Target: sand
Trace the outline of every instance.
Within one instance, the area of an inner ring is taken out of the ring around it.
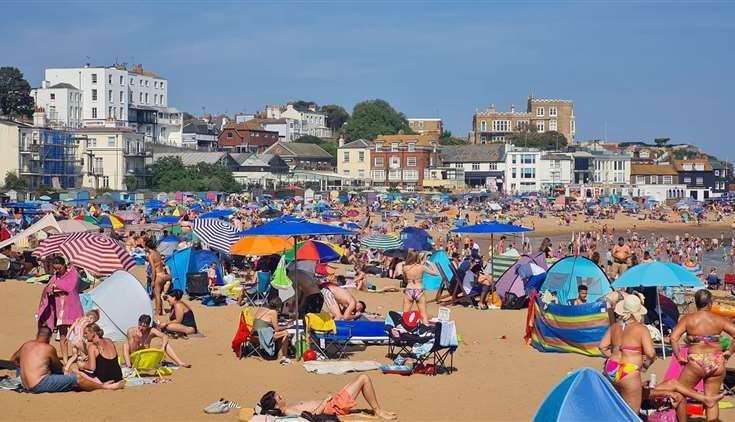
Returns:
[[[192,306],[200,329],[207,337],[174,340],[173,345],[181,356],[192,364],[193,368],[176,370],[169,384],[137,386],[114,392],[74,393],[36,395],[0,391],[0,420],[63,420],[86,421],[115,420],[237,420],[237,412],[219,416],[204,415],[202,407],[222,397],[252,408],[265,391],[276,390],[290,400],[321,399],[338,390],[355,375],[309,375],[298,362],[285,366],[255,358],[237,359],[229,347],[237,325],[239,309],[236,305],[208,309],[194,302]],[[600,369],[603,360],[572,354],[540,353],[523,342],[526,311],[479,311],[455,306],[451,312],[463,340],[454,358],[455,374],[437,376],[415,375],[408,377],[371,372],[379,398],[384,408],[398,413],[400,420],[411,421],[484,420],[491,421],[529,420],[549,390],[568,372],[584,366]],[[0,306],[4,326],[0,331],[0,358],[8,358],[23,341],[30,339],[35,331],[34,312],[43,286],[14,281],[0,282]],[[382,313],[401,307],[401,293],[378,294],[357,292],[355,296],[366,301],[371,311]],[[351,358],[387,362],[385,346],[373,346],[354,354]],[[649,372],[655,372],[661,380],[666,364],[658,360]],[[727,410],[720,413],[724,420],[735,420],[735,411]],[[378,285],[395,285],[395,281],[379,280]],[[430,304],[429,311],[435,316],[438,307]],[[367,409],[367,404],[361,400],[357,407]]]

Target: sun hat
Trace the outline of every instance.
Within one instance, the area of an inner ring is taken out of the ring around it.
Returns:
[[[623,318],[632,317],[639,321],[641,320],[643,315],[647,314],[647,309],[644,307],[640,298],[638,295],[631,294],[626,296],[623,300],[617,303],[614,310],[615,313]]]

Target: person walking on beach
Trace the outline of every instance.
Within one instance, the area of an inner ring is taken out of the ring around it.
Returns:
[[[618,238],[618,242],[612,249],[612,255],[613,259],[612,272],[611,277],[615,279],[628,269],[629,262],[631,255],[631,250],[630,246],[626,243],[624,238],[622,236]]]
[[[725,365],[735,349],[735,343],[727,344],[722,336],[723,331],[731,337],[735,337],[735,325],[728,319],[711,312],[712,302],[712,294],[709,290],[703,289],[695,292],[695,303],[697,311],[681,318],[670,335],[673,355],[681,364],[684,368],[679,378],[680,383],[686,387],[693,388],[700,381],[704,381],[704,393],[709,396],[716,396],[720,391],[725,375]],[[706,408],[707,421],[719,420],[719,409],[717,405]],[[685,340],[690,346],[685,357],[681,352],[679,342],[686,333]]]

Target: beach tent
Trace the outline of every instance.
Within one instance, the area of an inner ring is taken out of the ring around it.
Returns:
[[[609,326],[609,316],[604,302],[594,302],[581,305],[565,305],[551,304],[545,305],[536,294],[532,294],[529,302],[525,339],[531,346],[541,352],[577,353],[589,356],[602,356],[598,346],[601,340]]]
[[[591,368],[581,368],[569,374],[551,390],[544,400],[533,418],[533,422],[574,421],[622,422],[624,421],[637,422],[641,419],[636,415],[608,381],[602,376],[600,372]]]
[[[171,274],[173,288],[186,291],[187,283],[187,274],[206,271],[212,263],[216,264],[217,279],[216,284],[221,286],[223,283],[222,276],[223,272],[221,264],[216,253],[212,251],[189,248],[175,251],[168,257],[164,260]]]
[[[526,295],[525,286],[526,282],[532,277],[544,275],[548,267],[545,261],[545,256],[543,252],[538,252],[532,255],[523,255],[513,264],[498,278],[496,278],[495,287],[497,293],[503,300],[508,292],[514,293],[518,297],[522,297]]]
[[[154,315],[150,299],[144,287],[135,277],[126,271],[118,270],[108,277],[100,284],[88,293],[82,295],[85,312],[92,309],[97,309],[100,314],[100,319],[97,324],[103,329],[105,337],[109,338],[113,341],[125,341],[127,338],[126,334],[128,329],[137,326],[140,315]]]
[[[593,302],[612,291],[610,287],[610,283],[604,271],[592,261],[586,257],[578,256],[567,256],[554,264],[548,269],[545,280],[540,289],[540,292],[548,291],[555,292],[559,303],[565,305],[578,298],[578,286],[583,284],[588,287],[588,302]]]
[[[53,214],[48,214],[21,232],[12,237],[9,238],[4,241],[0,242],[0,248],[10,245],[25,239],[41,231],[45,231],[51,233],[61,233],[61,230]]]

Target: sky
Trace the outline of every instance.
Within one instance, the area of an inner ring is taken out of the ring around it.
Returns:
[[[677,143],[693,143],[722,158],[735,160],[729,108],[735,95],[733,41],[735,37],[735,3],[719,1],[680,2],[594,1],[549,2],[437,1],[266,1],[254,2],[152,1],[4,2],[0,13],[1,65],[19,67],[33,87],[40,85],[45,67],[78,67],[84,64],[139,63],[169,79],[169,105],[190,113],[255,112],[267,105],[302,99],[343,106],[349,111],[360,100],[383,98],[408,117],[440,117],[455,136],[465,137],[471,129],[472,114],[493,104],[502,110],[525,107],[526,96],[574,100],[577,140],[646,141],[665,136]]]

